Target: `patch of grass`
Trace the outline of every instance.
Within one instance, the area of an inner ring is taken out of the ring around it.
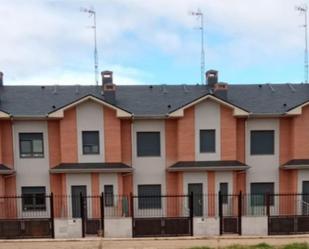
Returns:
[[[255,249],[270,249],[274,248],[274,247],[266,243],[259,243],[259,244],[251,246],[250,247],[250,248]]]
[[[280,248],[285,249],[309,249],[309,244],[307,243],[292,243],[294,244],[289,244],[282,247]]]
[[[193,247],[189,249],[212,249],[209,247],[202,246],[204,247]]]

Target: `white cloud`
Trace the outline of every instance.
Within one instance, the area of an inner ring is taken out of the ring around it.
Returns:
[[[175,64],[189,65],[197,61],[199,49],[198,34],[192,29],[197,23],[194,17],[188,15],[189,11],[199,7],[205,12],[207,51],[206,57],[207,66],[216,65],[227,66],[242,69],[254,65],[258,65],[275,60],[291,60],[302,56],[303,46],[303,30],[299,27],[303,20],[293,8],[299,1],[293,0],[262,0],[258,1],[248,0],[223,0],[217,1],[207,0],[155,0],[143,1],[139,0],[69,1],[2,0],[0,7],[0,30],[1,34],[0,47],[0,70],[4,71],[8,81],[13,83],[36,82],[92,82],[92,44],[93,40],[92,30],[85,27],[92,23],[85,13],[80,13],[78,8],[93,5],[97,11],[100,69],[106,69],[108,65],[114,66],[115,78],[123,82],[137,83],[155,79],[149,68],[147,72],[129,65],[131,60],[142,61],[150,46],[173,59]]]

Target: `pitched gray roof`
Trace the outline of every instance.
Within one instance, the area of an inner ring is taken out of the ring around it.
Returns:
[[[88,95],[92,95],[106,101],[101,93],[101,87],[91,86],[76,86],[72,85],[68,86],[6,86],[0,87],[0,110],[8,113],[14,116],[44,116],[53,111]],[[130,86],[118,85],[116,92],[116,99],[115,103],[111,103],[138,116],[162,116],[207,94],[212,94],[207,85],[136,85]],[[290,109],[299,105],[309,100],[309,84],[272,84],[271,86],[267,84],[259,85],[239,85],[229,84],[227,97],[225,100],[249,112],[256,114],[282,114]]]

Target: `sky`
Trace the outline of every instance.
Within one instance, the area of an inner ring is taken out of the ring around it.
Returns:
[[[4,84],[8,85],[25,84],[29,85],[64,84],[94,84],[93,37],[92,18],[80,11],[81,7],[95,9],[97,14],[97,31],[99,71],[110,70],[114,71],[114,82],[119,85],[142,84],[200,84],[200,43],[199,20],[188,14],[200,8],[203,12],[205,21],[205,68],[219,70],[219,80],[231,84],[304,82],[304,76],[304,16],[295,11],[295,6],[307,3],[293,0],[167,0],[63,0],[0,0],[0,69],[4,74]]]

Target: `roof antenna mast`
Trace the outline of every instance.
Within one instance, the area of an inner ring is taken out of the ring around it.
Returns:
[[[305,17],[304,23],[305,24],[300,27],[303,27],[305,32],[305,42],[304,59],[304,73],[305,83],[308,83],[308,46],[307,29],[307,12],[308,8],[306,4],[304,4],[300,6],[295,6],[296,10],[300,12],[300,14],[304,14],[304,19]]]
[[[89,17],[93,16],[93,26],[89,26],[94,30],[94,65],[95,83],[97,87],[98,85],[98,61],[97,44],[96,26],[96,12],[93,7],[92,7],[88,9],[86,8],[82,8],[80,9],[81,11],[89,14]]]
[[[197,11],[193,12],[190,12],[190,15],[196,16],[200,21],[200,26],[197,28],[200,30],[201,34],[201,84],[205,83],[204,82],[205,64],[205,59],[204,42],[204,15],[202,11],[198,8]]]

